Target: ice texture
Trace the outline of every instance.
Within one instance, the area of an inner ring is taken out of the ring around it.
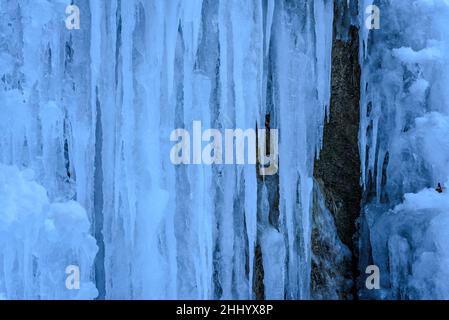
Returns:
[[[361,220],[361,236],[359,244],[361,251],[360,267],[363,274],[368,264],[377,264],[381,271],[381,290],[377,292],[361,291],[360,296],[395,299],[449,299],[449,285],[447,281],[447,270],[449,200],[446,189],[441,195],[435,189],[440,182],[443,187],[449,184],[449,147],[448,132],[449,98],[448,94],[449,72],[449,30],[446,25],[449,18],[449,2],[442,0],[417,0],[413,1],[373,1],[379,6],[381,14],[381,29],[365,31],[361,37],[362,83],[360,146],[362,162],[362,182],[364,186],[366,203]],[[364,1],[361,6],[368,5],[372,1]],[[368,256],[372,249],[372,259]]]
[[[92,299],[99,295],[95,285],[91,280],[91,269],[97,250],[96,242],[89,232],[90,225],[86,212],[79,203],[72,200],[58,203],[49,201],[46,190],[34,180],[34,174],[30,169],[22,171],[13,166],[0,165],[0,297],[7,299]],[[66,283],[67,276],[66,271],[67,266],[79,266],[80,273],[79,284],[80,290],[68,290]]]
[[[310,298],[310,253],[313,161],[321,146],[325,111],[329,108],[333,5],[331,0],[243,0],[107,0],[73,0],[80,10],[80,29],[66,30],[66,7],[73,1],[0,0],[0,163],[19,171],[33,170],[40,195],[34,201],[66,204],[34,206],[31,213],[43,221],[57,212],[76,224],[60,244],[64,253],[77,243],[89,258],[81,261],[69,261],[50,245],[39,245],[24,235],[7,247],[3,262],[11,268],[11,257],[18,255],[26,244],[29,250],[43,250],[49,265],[38,264],[41,274],[61,275],[67,263],[80,265],[85,283],[94,282],[100,299],[211,299],[255,299],[258,283],[255,275],[264,267],[264,296],[275,299]],[[268,180],[260,179],[254,165],[174,166],[170,161],[170,132],[178,127],[193,131],[192,121],[201,121],[204,129],[264,129],[267,113],[270,117],[269,127],[279,129],[279,213],[273,216],[274,199],[260,195]],[[0,290],[6,298],[68,298],[70,293],[59,289],[63,284],[59,278],[43,283],[42,291],[35,291],[32,269],[7,269],[9,273],[0,273]],[[24,223],[23,228],[51,231],[52,224]],[[87,229],[96,240],[98,251],[93,262],[94,246],[81,236]],[[10,199],[26,198],[20,189],[7,188]],[[87,284],[85,298],[94,298],[94,288]],[[11,236],[12,229],[2,230],[1,238]],[[55,221],[55,240],[62,233]],[[15,209],[3,210],[5,216],[14,215]],[[81,218],[84,209],[90,224]],[[33,267],[32,261],[24,261],[27,268]],[[24,279],[22,284],[11,280],[16,278]],[[15,172],[16,180],[24,173]]]

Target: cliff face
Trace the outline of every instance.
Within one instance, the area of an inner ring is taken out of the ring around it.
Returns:
[[[356,275],[354,248],[353,238],[356,231],[356,221],[360,213],[361,190],[360,183],[360,158],[358,144],[360,109],[360,87],[359,40],[358,29],[347,22],[351,20],[352,8],[347,6],[346,1],[334,1],[334,33],[332,53],[332,72],[330,113],[324,129],[323,147],[318,159],[315,163],[314,174],[316,185],[314,192],[313,216],[312,249],[314,257],[312,264],[312,287],[315,294],[319,295],[326,291],[325,297],[332,298],[349,298],[352,285],[343,285],[331,294],[332,282],[339,281],[344,278],[352,282]],[[329,219],[327,210],[331,214],[334,222],[336,235],[341,242],[351,250],[353,263],[348,257],[342,258],[339,251],[331,250],[337,246],[335,238],[325,234],[334,230]],[[324,210],[320,205],[318,194],[324,194],[325,204]],[[323,229],[323,221],[328,221],[327,226]]]

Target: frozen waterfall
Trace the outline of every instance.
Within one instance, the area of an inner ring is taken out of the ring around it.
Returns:
[[[46,274],[64,274],[66,264],[79,264],[82,278],[95,284],[100,298],[237,299],[271,298],[276,299],[309,298],[310,244],[313,159],[320,148],[325,111],[329,107],[333,4],[330,0],[284,1],[148,0],[74,1],[80,12],[80,29],[67,30],[65,22],[68,0],[0,0],[0,54],[1,77],[0,158],[0,184],[33,172],[34,177],[14,194],[0,195],[0,218],[9,222],[1,229],[0,240],[9,237],[19,225],[25,233],[0,249],[0,293],[5,298],[53,297],[68,298],[67,293],[49,288]],[[205,128],[279,129],[279,173],[263,179],[252,165],[174,166],[170,161],[170,131],[179,128],[192,129],[192,121],[201,121]],[[40,231],[45,237],[48,215],[59,214],[68,233],[55,233],[66,240],[53,249],[35,239]],[[36,204],[36,209],[29,211],[27,206],[5,207],[4,201]],[[7,269],[12,263],[20,267],[13,278]],[[27,226],[22,215],[30,215],[35,224]],[[90,221],[90,235],[86,233],[84,218]],[[91,236],[96,239],[98,248],[92,245]],[[48,202],[67,203],[49,206]],[[78,222],[69,220],[76,214]],[[84,297],[93,297],[90,290]]]
[[[449,299],[449,243],[447,235],[449,228],[449,0],[0,0],[0,299],[352,299]],[[380,271],[380,290],[367,290],[365,268],[376,264]],[[211,146],[231,129],[231,164],[217,161],[230,150],[225,138],[225,154]],[[256,154],[259,163],[241,163],[237,149]],[[316,169],[326,153],[322,173],[336,175],[329,180],[317,178]],[[188,140],[188,151],[174,148],[174,135]],[[259,160],[276,160],[275,170],[268,175]],[[372,30],[368,17],[379,8],[380,24]],[[357,189],[354,205],[344,203],[350,188]],[[171,157],[181,155],[192,159],[176,165]],[[345,140],[342,145],[332,145],[329,134]],[[248,134],[239,141],[237,132]]]
[[[379,1],[383,21],[380,31],[361,36],[362,82],[360,149],[363,163],[362,172],[366,203],[360,224],[368,228],[370,232],[363,232],[360,240],[361,266],[373,263],[379,266],[381,273],[381,290],[374,293],[375,298],[402,299],[449,299],[448,271],[447,271],[449,247],[448,235],[449,201],[446,190],[441,194],[434,191],[438,183],[448,186],[449,181],[449,75],[449,30],[447,22],[449,18],[449,2],[442,0],[391,1]],[[372,292],[362,291],[361,297],[374,296]]]

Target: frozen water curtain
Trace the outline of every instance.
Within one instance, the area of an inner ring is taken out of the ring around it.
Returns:
[[[410,280],[404,269],[424,270],[429,263],[442,278],[449,247],[442,236],[431,237],[432,232],[444,234],[446,198],[438,199],[435,214],[421,215],[430,205],[408,216],[416,197],[426,198],[432,184],[448,179],[449,146],[442,136],[437,154],[426,132],[427,125],[449,131],[447,81],[448,32],[442,21],[449,16],[447,0],[422,1],[374,1],[318,0],[0,0],[0,299],[276,299],[355,298],[357,289],[364,298],[448,297],[447,285],[431,293],[432,275],[422,273]],[[350,68],[361,67],[361,77],[351,79],[360,86],[360,132],[354,146],[360,150],[360,173],[353,177],[363,191],[359,221],[350,221],[359,231],[342,237],[331,188],[321,186],[316,177],[315,164],[324,146],[324,129],[332,118],[332,96],[339,84],[333,79],[336,43],[352,43],[357,52]],[[365,293],[363,273],[367,264],[376,264],[385,276],[379,294]],[[400,32],[406,25],[405,15],[421,12],[428,18],[418,27],[424,33]],[[366,24],[366,8],[372,15],[377,7],[388,21],[372,31]],[[413,233],[419,218],[428,222],[428,229]],[[414,172],[415,181],[398,168],[402,164]],[[346,263],[353,274],[348,275],[335,266]],[[384,224],[391,226],[388,235],[378,233]],[[436,260],[436,265],[430,263],[427,246]],[[392,215],[407,215],[409,221]],[[415,258],[409,253],[418,247]],[[318,289],[321,282],[329,289]]]
[[[0,293],[6,298],[170,298],[203,299],[222,298],[255,299],[261,289],[267,298],[309,298],[310,258],[310,212],[313,160],[319,146],[329,96],[333,3],[327,0],[313,1],[122,0],[90,1],[2,0],[0,37],[2,74],[0,143],[1,205]],[[265,179],[254,164],[173,165],[169,154],[174,144],[170,139],[172,130],[182,128],[192,133],[194,122],[200,122],[204,130],[278,128],[279,170]],[[65,289],[66,266],[79,266],[81,282],[79,291]],[[267,186],[274,178],[278,181],[277,200]],[[278,201],[277,212],[273,212],[273,201]]]

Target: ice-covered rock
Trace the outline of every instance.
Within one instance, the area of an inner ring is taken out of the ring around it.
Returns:
[[[449,247],[446,240],[448,233],[448,195],[446,190],[439,194],[435,189],[439,182],[444,186],[449,177],[449,142],[445,137],[448,133],[449,98],[448,93],[449,31],[446,26],[449,15],[449,2],[442,0],[416,0],[412,1],[383,1],[379,3],[383,23],[380,30],[370,30],[364,39],[367,50],[361,58],[363,69],[362,83],[360,149],[362,156],[362,178],[365,190],[365,205],[361,219],[360,256],[360,270],[362,274],[369,263],[380,266],[382,290],[376,293],[366,291],[362,280],[361,287],[361,296],[396,299],[449,299],[446,267]]]

